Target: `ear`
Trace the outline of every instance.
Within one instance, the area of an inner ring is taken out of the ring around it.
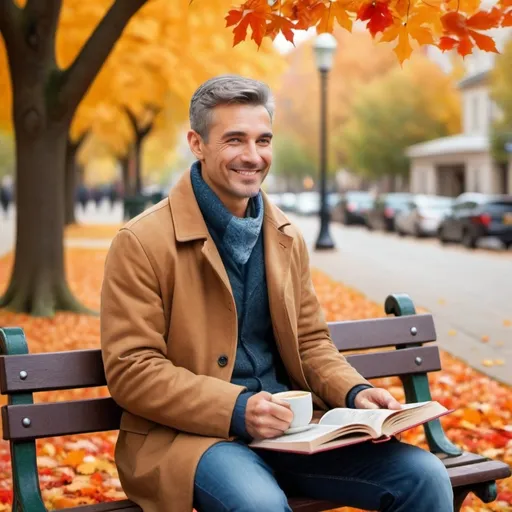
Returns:
[[[187,138],[189,145],[190,149],[195,156],[199,161],[204,161],[204,143],[201,137],[198,133],[191,129],[187,134]]]

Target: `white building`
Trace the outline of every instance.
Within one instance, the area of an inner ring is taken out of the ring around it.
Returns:
[[[497,107],[490,97],[490,86],[489,82],[490,72],[494,64],[495,54],[478,51],[465,58],[466,75],[459,83],[462,105],[462,133],[414,145],[408,148],[406,153],[410,160],[410,192],[456,196],[464,192],[501,193],[512,193],[512,153],[508,165],[498,165],[493,161],[490,151],[490,135],[492,122],[499,114]],[[450,64],[446,55],[432,49],[428,54],[448,72]],[[500,29],[493,34],[499,49],[503,48],[505,42],[511,35],[511,30]]]

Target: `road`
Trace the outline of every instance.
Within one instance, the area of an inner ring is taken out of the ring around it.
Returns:
[[[371,232],[361,227],[347,227],[337,224],[331,224],[331,233],[337,248],[335,253],[314,251],[314,243],[317,237],[319,224],[316,218],[290,216],[303,232],[311,253],[311,265],[328,272],[336,279],[356,288],[381,305],[388,294],[403,292],[410,295],[417,307],[425,308],[434,315],[439,344],[449,352],[465,361],[472,366],[508,384],[512,384],[512,278],[512,251],[501,251],[482,248],[472,251],[456,245],[442,246],[434,239],[401,238],[392,233]],[[493,361],[493,367],[486,367],[481,363],[485,360]]]
[[[436,240],[426,239],[400,238],[393,234],[369,232],[364,228],[331,224],[331,232],[337,247],[337,252],[315,252],[313,247],[318,231],[318,219],[289,215],[302,231],[310,248],[311,265],[327,272],[334,278],[361,291],[371,299],[382,304],[387,294],[400,292],[409,293],[417,307],[425,308],[434,315],[440,346],[479,370],[512,385],[512,321],[512,252],[487,249],[467,250],[457,245],[441,246]],[[122,222],[120,206],[111,212],[105,203],[97,212],[92,206],[87,213],[77,212],[79,223],[118,223]],[[9,220],[0,219],[0,256],[12,248],[14,240],[14,215],[12,211]],[[481,363],[485,360],[494,362],[492,366],[486,367]],[[481,337],[489,337],[485,344]]]

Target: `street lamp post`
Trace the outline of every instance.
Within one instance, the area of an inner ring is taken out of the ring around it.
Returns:
[[[320,137],[320,194],[321,198],[320,213],[320,231],[315,246],[316,250],[334,249],[335,247],[329,231],[330,214],[327,202],[327,192],[326,188],[327,178],[327,92],[328,73],[332,67],[333,56],[337,46],[336,40],[330,33],[322,33],[315,39],[314,48],[317,67],[320,74],[321,96]]]

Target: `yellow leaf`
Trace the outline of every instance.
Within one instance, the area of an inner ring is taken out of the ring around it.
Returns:
[[[448,331],[448,335],[451,336],[455,336],[457,335],[457,331],[453,329],[452,329]]]
[[[77,468],[77,472],[83,475],[88,475],[93,474],[96,470],[96,463],[94,462],[87,462],[80,464]]]
[[[486,359],[482,361],[482,365],[486,367],[490,367],[494,366],[494,362],[493,361],[489,359]]]
[[[481,337],[481,341],[484,343],[487,343],[489,341],[489,337],[488,335],[484,335]]]

